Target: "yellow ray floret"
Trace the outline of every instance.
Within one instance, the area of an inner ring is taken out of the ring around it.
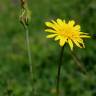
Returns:
[[[56,21],[52,20],[51,22],[45,22],[46,26],[48,27],[45,31],[50,33],[51,34],[47,35],[47,38],[53,38],[57,41],[58,39],[59,41],[60,46],[64,46],[65,43],[68,43],[71,49],[72,51],[73,49],[73,43],[77,45],[77,46],[81,48],[85,48],[83,41],[83,38],[90,38],[90,36],[88,36],[88,33],[81,32],[80,29],[80,25],[75,25],[75,21],[73,20],[72,20],[67,23],[66,24],[65,20],[57,19]]]

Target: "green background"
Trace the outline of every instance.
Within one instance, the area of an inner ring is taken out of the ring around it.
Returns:
[[[32,17],[31,21],[29,25],[30,37],[30,43],[32,59],[33,71],[32,80],[30,80],[30,76],[28,60],[26,45],[25,40],[25,31],[19,21],[20,5],[20,4],[19,0],[0,0],[0,96],[56,96],[55,90],[56,86],[57,69],[60,50],[58,43],[53,40],[47,39],[46,40],[46,36],[47,34],[43,31],[46,27],[44,23],[44,22],[59,18],[64,19],[67,21],[70,20],[75,20],[77,24],[80,24],[83,32],[87,32],[91,35],[96,33],[96,0],[28,0],[29,7],[32,12]],[[85,49],[81,49],[75,46],[74,47],[74,52],[80,60],[74,60],[77,59],[73,57],[70,53],[70,49],[68,45],[65,47],[62,67],[60,81],[60,96],[96,96],[96,39],[87,39],[89,40],[85,40],[85,44],[86,48]],[[34,89],[34,93],[30,91],[32,87]],[[78,66],[80,63],[83,67]]]

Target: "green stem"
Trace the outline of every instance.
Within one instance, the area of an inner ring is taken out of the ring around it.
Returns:
[[[28,56],[28,59],[30,72],[31,78],[32,76],[32,62],[31,58],[32,60],[31,55],[31,50],[30,45],[29,34],[29,30],[27,25],[25,29],[26,29],[26,44]]]
[[[28,25],[26,25],[25,27],[25,31],[26,35],[25,33],[26,37],[26,45],[28,57],[29,69],[30,74],[29,78],[30,76],[30,81],[29,86],[33,83],[31,83],[33,75],[32,72],[33,70],[32,65],[32,61],[31,50],[30,46],[29,33]],[[30,92],[26,94],[30,94],[31,91],[33,94],[32,90],[33,92],[33,87],[30,91],[29,89]]]
[[[57,81],[57,89],[56,87],[57,96],[60,96],[60,88],[59,90],[60,84],[59,85],[60,81],[60,75],[62,62],[63,58],[64,47],[64,45],[61,49],[60,55],[58,68]]]

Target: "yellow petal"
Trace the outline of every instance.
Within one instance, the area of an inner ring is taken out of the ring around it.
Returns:
[[[75,27],[74,25],[74,29],[77,31],[80,31],[80,25],[76,25]]]
[[[64,22],[60,19],[57,19],[57,22],[59,25],[63,25]]]
[[[66,42],[67,38],[60,38],[60,44],[59,42],[60,46],[64,46],[65,42]]]
[[[85,47],[83,40],[83,39],[80,38],[76,41],[81,44],[79,45],[82,46],[84,49]]]
[[[56,31],[51,29],[45,29],[46,32],[56,33]]]
[[[74,26],[75,25],[75,21],[73,20],[72,20],[67,23],[71,26]]]
[[[49,27],[53,27],[53,24],[50,22],[45,22],[45,25]]]
[[[82,35],[79,37],[84,38],[91,38],[91,36]]]
[[[47,38],[52,38],[56,36],[58,34],[50,34],[52,35],[47,35]]]
[[[64,29],[66,26],[65,20],[57,19],[57,22],[59,26],[58,28],[61,30],[65,30]]]
[[[83,44],[82,42],[82,47],[85,48],[84,42]]]
[[[75,40],[72,41],[79,47],[82,48],[82,46],[80,46],[80,44]]]
[[[70,45],[71,50],[73,50],[73,44],[72,40],[68,39],[69,47]]]
[[[55,38],[55,42],[56,41],[60,39],[60,36],[56,36]]]
[[[55,20],[51,20],[53,24],[57,24],[58,25],[56,21]]]
[[[50,22],[45,22],[45,25],[52,28],[53,29],[57,30],[58,31],[57,25],[54,24]],[[52,19],[52,21],[53,21],[53,20]],[[55,22],[55,21],[54,20],[54,22]]]
[[[88,35],[88,33],[80,32],[78,33]]]
[[[56,28],[57,32],[60,28],[61,30],[61,27],[58,23],[53,20],[52,21],[52,22]]]

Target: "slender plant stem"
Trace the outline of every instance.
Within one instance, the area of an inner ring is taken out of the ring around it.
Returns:
[[[29,85],[30,85],[33,77],[32,71],[33,73],[32,62],[31,50],[30,45],[29,34],[29,30],[27,25],[26,24],[25,29],[26,41],[26,45],[28,57],[29,68],[30,76],[30,81]],[[30,91],[33,93],[33,87]],[[31,85],[31,87],[32,87],[32,86]],[[30,92],[29,91],[29,93],[30,93]]]
[[[64,45],[61,49],[59,61],[58,68],[57,81],[57,86],[56,90],[57,96],[60,96],[60,88],[59,90],[60,84],[59,85],[60,81],[60,76],[61,68],[63,57]]]
[[[32,60],[31,53],[30,43],[29,36],[29,30],[27,25],[25,29],[26,29],[26,44],[28,55],[28,59],[30,72],[31,78],[33,74],[32,73],[32,62],[31,58]]]

